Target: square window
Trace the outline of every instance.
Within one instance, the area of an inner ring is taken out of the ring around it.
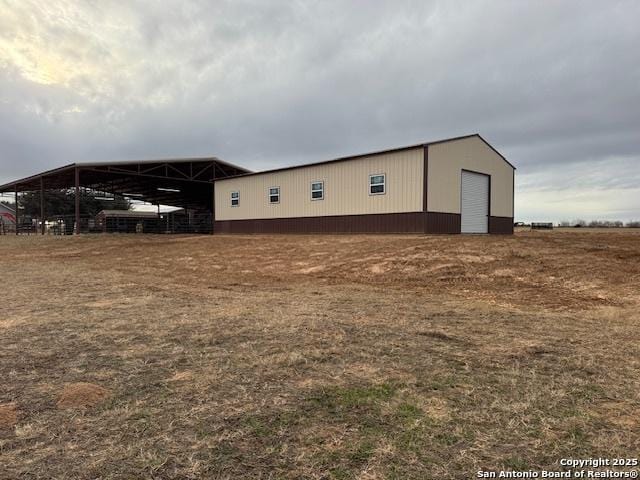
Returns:
[[[324,182],[312,182],[311,185],[311,199],[314,200],[323,200],[324,198]]]
[[[279,203],[280,199],[280,187],[271,187],[269,190],[269,203]]]
[[[369,176],[370,181],[369,190],[369,195],[376,195],[385,194],[385,190],[386,178],[385,174],[374,174]]]

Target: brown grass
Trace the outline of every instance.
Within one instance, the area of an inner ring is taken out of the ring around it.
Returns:
[[[420,236],[215,236],[82,236],[77,238],[1,237],[4,311],[0,316],[0,416],[8,403],[21,412],[0,434],[3,478],[469,478],[480,468],[557,468],[560,457],[626,457],[640,450],[640,315],[640,235],[633,232],[528,232],[509,237]],[[81,384],[110,390],[100,401],[85,393],[78,397],[86,408],[56,409],[65,386]]]

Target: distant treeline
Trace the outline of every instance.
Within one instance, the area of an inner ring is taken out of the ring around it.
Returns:
[[[631,228],[640,228],[640,221],[630,221],[625,224],[624,222],[617,220],[593,220],[588,222],[581,219],[570,221],[565,220],[558,223],[558,227],[578,227],[601,228],[620,228],[624,227]]]

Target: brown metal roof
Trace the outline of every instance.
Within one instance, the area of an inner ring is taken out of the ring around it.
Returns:
[[[100,167],[113,167],[117,168],[130,166],[160,164],[179,164],[190,163],[215,162],[216,164],[240,171],[250,173],[251,170],[232,164],[214,157],[192,157],[194,158],[162,159],[130,160],[125,161],[103,162],[80,162],[68,164],[54,169],[48,170],[1,185],[0,186],[0,193],[13,191],[15,186],[22,186],[30,183],[34,180],[39,180],[43,177],[51,177],[71,171],[75,171],[76,168],[85,169]],[[40,189],[38,184],[36,189]]]
[[[96,191],[129,196],[152,203],[158,203],[187,208],[211,210],[213,182],[216,178],[240,175],[251,171],[223,161],[215,157],[189,158],[108,162],[75,163],[29,176],[0,186],[0,192],[27,191],[39,191],[42,184],[45,190],[52,189],[70,189],[76,186],[76,173],[79,172],[79,186]]]
[[[474,137],[478,137],[508,164],[511,168],[516,169],[509,161],[478,133],[454,137],[399,147],[348,156],[340,157],[333,159],[322,161],[277,168],[256,172],[250,172],[241,174],[236,176],[248,176],[271,173],[319,165],[334,163],[362,158],[370,156],[403,151],[418,148],[423,148],[427,146],[459,140]],[[220,178],[219,180],[224,180],[235,177]]]

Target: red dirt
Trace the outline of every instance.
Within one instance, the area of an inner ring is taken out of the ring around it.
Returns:
[[[57,402],[57,408],[61,409],[72,408],[88,408],[96,406],[111,396],[111,392],[101,386],[89,383],[75,383],[65,386]]]
[[[16,403],[9,403],[7,404],[0,404],[0,429],[10,429],[14,427],[17,422],[20,412],[17,408]]]

